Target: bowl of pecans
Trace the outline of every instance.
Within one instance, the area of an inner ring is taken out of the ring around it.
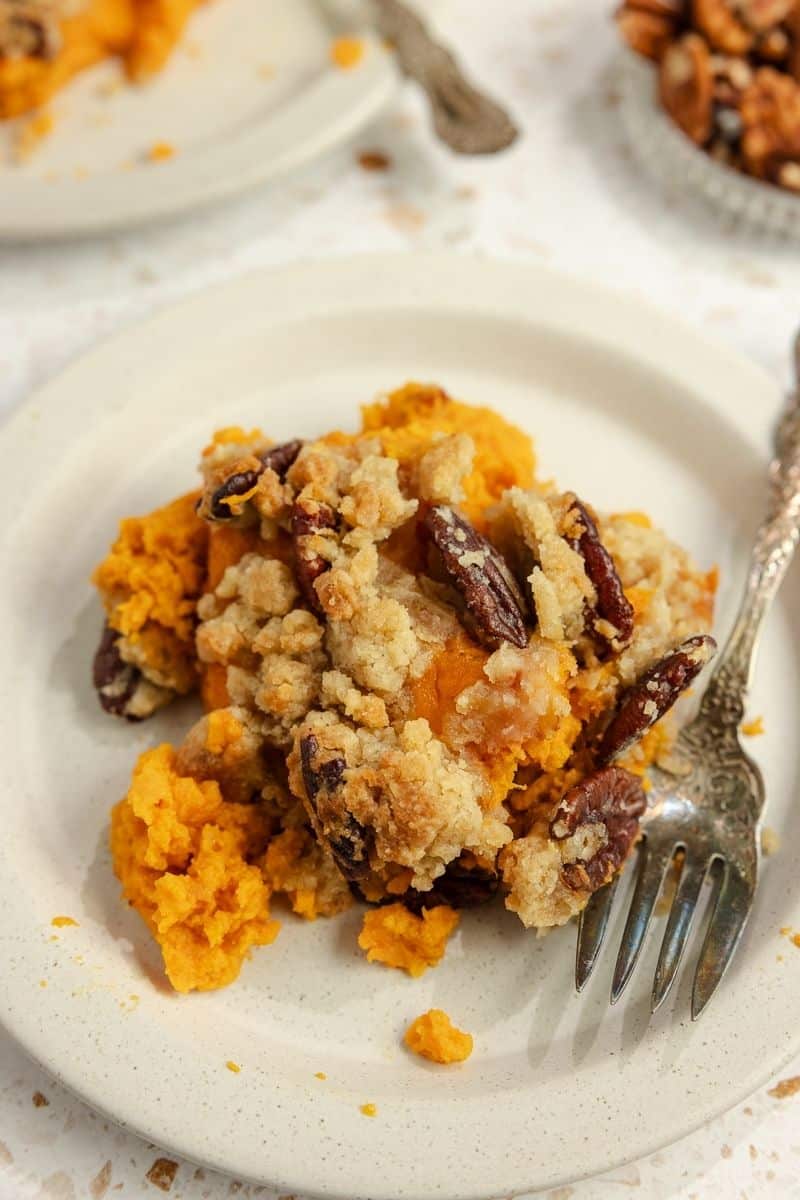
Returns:
[[[615,17],[624,42],[634,53],[624,55],[622,71],[623,117],[630,139],[643,164],[662,180],[685,182],[729,213],[779,232],[800,235],[800,0],[624,0]]]

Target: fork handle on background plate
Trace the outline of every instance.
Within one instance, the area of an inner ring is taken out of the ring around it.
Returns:
[[[722,724],[738,728],[742,720],[759,637],[767,611],[784,578],[800,538],[800,333],[794,345],[795,386],[790,405],[782,416],[775,438],[775,456],[769,468],[770,492],[767,513],[757,533],[751,556],[749,573],[735,625],[713,668],[700,705],[700,713],[706,716],[712,714]]]
[[[475,155],[495,153],[511,145],[518,137],[518,130],[507,112],[485,94],[479,91],[468,82],[452,54],[435,40],[421,19],[402,0],[373,0],[379,32],[393,44],[401,70],[420,84],[430,100],[435,131],[442,141],[457,153]]]

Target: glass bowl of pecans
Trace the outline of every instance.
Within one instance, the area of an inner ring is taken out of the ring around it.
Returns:
[[[800,236],[800,0],[624,0],[615,17],[623,40],[634,53],[624,55],[622,71],[623,119],[634,148],[650,173],[664,180],[685,182],[725,211],[778,232]]]

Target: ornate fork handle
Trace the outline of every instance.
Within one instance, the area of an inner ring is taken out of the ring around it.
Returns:
[[[516,139],[518,132],[508,113],[485,94],[479,91],[468,82],[452,54],[435,41],[422,21],[402,0],[375,0],[379,31],[393,43],[401,69],[420,84],[430,99],[435,130],[440,138],[458,153],[469,154],[495,153],[507,147]]]
[[[731,733],[735,732],[742,720],[759,637],[766,614],[785,575],[800,538],[800,336],[795,345],[796,388],[789,407],[782,418],[775,439],[776,453],[769,470],[769,497],[767,513],[756,535],[746,586],[736,621],[722,653],[717,661],[700,706],[700,716],[713,720]]]

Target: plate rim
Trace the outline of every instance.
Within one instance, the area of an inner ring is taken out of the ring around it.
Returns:
[[[14,175],[12,166],[3,173],[0,213],[0,244],[90,238],[172,219],[195,210],[201,210],[285,176],[347,142],[379,115],[399,89],[400,75],[392,57],[372,32],[363,29],[359,34],[365,45],[365,56],[354,70],[327,70],[306,89],[240,133],[205,149],[190,149],[160,164],[142,164],[135,172],[111,171],[82,178],[66,178],[56,183]],[[139,178],[142,186],[131,186]]]
[[[144,338],[150,348],[168,344],[179,326],[196,326],[199,317],[228,312],[234,297],[261,296],[259,319],[269,324],[285,322],[287,307],[304,305],[317,315],[353,311],[350,297],[357,296],[356,312],[378,295],[398,306],[448,305],[452,311],[487,314],[495,301],[506,319],[528,303],[534,307],[547,292],[549,315],[564,322],[564,309],[594,311],[596,322],[592,340],[606,341],[611,330],[622,331],[625,350],[651,364],[654,356],[674,355],[675,342],[694,349],[703,361],[701,373],[707,384],[722,365],[722,374],[736,377],[773,403],[781,399],[777,381],[758,365],[648,301],[536,265],[445,254],[419,255],[394,254],[359,256],[259,271],[205,290],[133,324],[81,356],[9,415],[0,427],[0,453],[18,454],[15,444],[34,405],[43,425],[49,412],[72,395],[100,411],[103,398],[87,399],[92,377],[105,378],[120,359],[133,359]],[[510,1190],[500,1183],[500,1191],[560,1186],[639,1158],[677,1140],[745,1098],[785,1065],[800,1049],[800,1029],[785,1049],[704,1107],[703,1114],[674,1119],[667,1133],[640,1139],[632,1151],[588,1162],[585,1169],[550,1175],[545,1181],[521,1178],[519,1170]],[[56,1065],[42,1054],[29,1013],[21,1006],[0,1016],[4,1028],[26,1052],[92,1108],[184,1157],[262,1184],[266,1179],[213,1155],[193,1153],[184,1144],[162,1137],[158,1127],[107,1106],[98,1090]],[[745,414],[740,405],[724,412],[751,443],[764,443],[775,408],[769,403],[751,405]],[[321,1184],[320,1176],[290,1183],[302,1195],[354,1200],[355,1195],[387,1200],[396,1194],[382,1183],[361,1192],[360,1185],[339,1192]],[[486,1200],[498,1190],[497,1185],[458,1192],[462,1200]],[[443,1194],[439,1187],[414,1191],[419,1200],[433,1200]],[[694,375],[679,361],[676,377]],[[11,943],[8,933],[0,928],[0,945]],[[482,290],[478,301],[474,286],[480,281]]]

